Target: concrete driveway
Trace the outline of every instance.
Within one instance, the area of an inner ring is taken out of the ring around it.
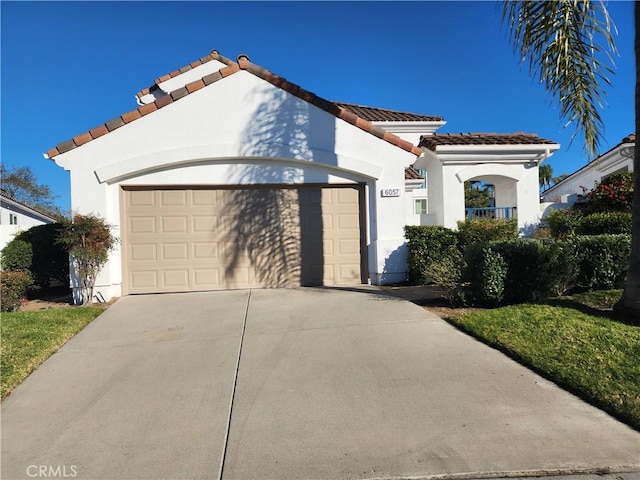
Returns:
[[[322,479],[423,478],[445,475],[457,478],[600,472],[631,472],[640,470],[640,434],[462,333],[420,307],[375,290],[359,292],[330,289],[293,289],[240,291],[124,297],[35,371],[2,405],[2,478],[155,479]]]

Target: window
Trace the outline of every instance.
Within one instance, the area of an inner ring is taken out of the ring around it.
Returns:
[[[427,214],[427,199],[416,199],[415,202],[415,214]]]
[[[18,223],[18,219],[17,215],[13,214],[9,214],[9,224],[12,225],[17,225]]]

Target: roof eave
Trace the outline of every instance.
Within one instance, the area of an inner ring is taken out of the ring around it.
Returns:
[[[415,133],[427,135],[434,132],[446,124],[446,121],[442,120],[443,121],[371,121],[372,124],[386,129],[392,131],[404,133]]]
[[[494,162],[504,164],[528,164],[533,163],[538,164],[550,156],[560,148],[560,144],[526,144],[504,145],[438,145],[435,151],[423,146],[423,153],[413,166],[418,169],[427,169],[428,162],[437,161],[443,164],[470,164]]]
[[[55,219],[26,205],[11,198],[3,194],[0,194],[0,198],[4,201],[13,206],[20,209],[25,210],[41,219],[47,220],[51,223],[55,223],[56,221]]]

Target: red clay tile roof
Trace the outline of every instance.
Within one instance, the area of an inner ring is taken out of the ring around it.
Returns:
[[[157,99],[153,102],[139,107],[88,131],[79,135],[48,150],[47,155],[50,159],[56,156],[69,151],[168,105],[202,88],[242,70],[247,71],[281,89],[381,139],[417,156],[421,155],[422,150],[394,134],[390,133],[348,110],[316,95],[257,65],[251,63],[246,55],[239,55],[236,63],[224,57],[214,50],[209,56],[157,79],[155,85],[175,76],[182,72],[187,71],[211,60],[217,60],[227,65],[218,71],[192,82]],[[142,90],[141,94],[145,94],[146,90]],[[147,89],[151,91],[154,87]]]
[[[387,121],[404,121],[417,122],[438,121],[442,121],[445,119],[440,116],[431,116],[393,110],[366,106],[340,102],[333,102],[337,105],[353,113],[366,120],[374,122]]]
[[[510,145],[543,144],[555,144],[556,142],[536,136],[538,135],[519,132],[519,133],[502,134],[492,133],[472,133],[450,134],[435,134],[422,136],[419,145],[433,151],[440,145]]]
[[[155,90],[159,90],[159,84],[197,67],[213,60],[217,60],[228,65],[231,61],[214,50],[208,55],[169,73],[157,78],[151,86],[140,91],[135,95],[139,98]]]
[[[419,172],[412,167],[408,167],[406,168],[405,169],[405,180],[423,180],[424,178]]]
[[[634,133],[632,133],[622,139],[621,143],[635,143],[636,134]]]

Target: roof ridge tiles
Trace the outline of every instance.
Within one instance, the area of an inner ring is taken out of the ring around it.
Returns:
[[[385,141],[417,156],[421,155],[422,149],[399,137],[375,125],[362,117],[291,82],[250,61],[248,56],[244,54],[238,55],[238,63],[219,54],[218,50],[213,50],[209,55],[156,80],[159,83],[173,77],[175,72],[183,73],[197,66],[212,60],[217,60],[226,65],[218,71],[203,77],[158,98],[153,102],[142,105],[135,109],[123,114],[48,150],[46,155],[49,159],[76,148],[115,130],[127,124],[183,98],[196,91],[242,70],[246,71],[299,98]],[[151,91],[151,87],[140,92],[138,97]]]
[[[415,122],[442,122],[445,117],[439,116],[419,114],[386,108],[369,106],[346,102],[336,101],[332,101],[337,105],[351,111],[357,115],[362,117],[366,120],[380,122],[388,122],[399,121],[404,122],[408,121]]]

